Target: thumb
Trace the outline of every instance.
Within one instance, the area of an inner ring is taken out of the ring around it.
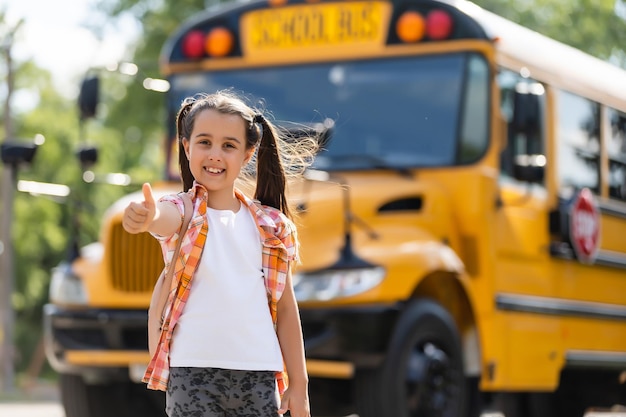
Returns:
[[[154,207],[155,207],[155,202],[151,187],[149,183],[144,183],[142,187],[142,189],[144,197],[144,204],[146,208],[150,209]]]
[[[278,414],[281,415],[285,414],[289,409],[289,400],[290,399],[282,397],[284,398],[281,401],[280,407],[278,410]]]

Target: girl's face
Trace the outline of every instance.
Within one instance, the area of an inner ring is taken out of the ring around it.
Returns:
[[[207,109],[197,114],[191,137],[183,140],[183,144],[189,163],[190,170],[196,181],[205,187],[209,192],[226,191],[232,193],[234,189],[234,184],[243,166],[248,163],[254,152],[254,148],[246,149],[246,122],[238,115],[221,113],[215,110]]]

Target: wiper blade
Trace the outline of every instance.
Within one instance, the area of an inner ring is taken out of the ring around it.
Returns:
[[[328,160],[327,166],[321,166],[318,168],[328,170],[333,168],[338,169],[361,169],[368,168],[373,169],[394,171],[403,176],[412,177],[411,171],[407,167],[392,164],[386,159],[379,156],[367,154],[352,154],[348,155],[336,155],[332,156],[324,155],[323,158]]]

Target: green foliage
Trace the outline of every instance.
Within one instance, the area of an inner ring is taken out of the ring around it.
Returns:
[[[162,146],[166,133],[167,119],[164,94],[143,89],[141,80],[147,77],[154,78],[162,78],[158,64],[160,52],[166,40],[179,25],[183,21],[203,9],[203,0],[170,1],[136,0],[106,0],[99,3],[100,10],[114,18],[124,13],[131,13],[141,23],[144,35],[139,40],[135,48],[132,61],[139,66],[139,73],[135,78],[127,80],[125,86],[126,90],[124,100],[114,100],[104,97],[104,101],[110,104],[104,126],[118,131],[123,135],[124,147],[118,152],[119,169],[130,174],[138,181],[142,181],[159,178],[163,171]],[[138,171],[138,159],[143,162],[139,165],[142,169]],[[147,171],[146,166],[151,166],[152,172]]]
[[[68,240],[68,210],[64,203],[16,191],[13,207],[13,227],[15,292],[13,298],[17,323],[15,335],[18,347],[18,368],[22,369],[28,365],[41,336],[41,313],[43,305],[47,300],[50,271],[64,257]],[[26,114],[13,117],[17,138],[30,141],[36,134],[43,134],[47,141],[38,148],[32,165],[18,169],[18,179],[71,185],[79,174],[76,164],[71,159],[73,144],[76,140],[76,109],[55,91],[48,73],[36,67],[29,61],[16,67],[15,89],[26,88],[37,93],[39,97],[39,105]]]
[[[615,11],[623,10],[626,6],[623,0],[581,0],[575,1],[565,0],[474,0],[479,6],[545,35],[602,59],[611,61],[626,68],[623,41],[626,30],[626,19]]]

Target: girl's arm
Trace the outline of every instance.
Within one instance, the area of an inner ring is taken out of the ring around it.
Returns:
[[[169,236],[175,233],[181,227],[181,217],[177,207],[173,203],[164,201],[156,203],[155,202],[150,185],[145,183],[142,189],[144,197],[144,201],[140,202],[131,202],[125,209],[122,221],[123,226],[126,231],[134,234],[148,231],[163,236]]]
[[[310,417],[310,408],[308,394],[308,377],[305,360],[303,336],[298,308],[293,289],[291,277],[291,273],[288,273],[286,286],[277,306],[277,332],[288,376],[288,388],[283,396],[279,414],[283,414],[289,409],[292,417]]]

